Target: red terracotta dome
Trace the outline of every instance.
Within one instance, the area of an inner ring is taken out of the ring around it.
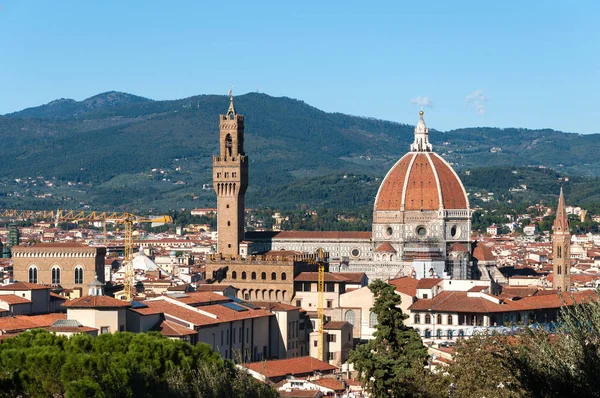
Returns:
[[[434,152],[409,152],[398,161],[388,173],[380,186],[375,202],[375,211],[421,210],[430,211],[441,209],[468,209],[468,200],[463,186],[458,176],[447,162]]]

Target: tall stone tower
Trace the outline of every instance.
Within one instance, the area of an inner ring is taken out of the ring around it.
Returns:
[[[556,218],[553,227],[553,235],[552,239],[553,245],[553,288],[563,292],[570,292],[570,244],[571,238],[569,222],[566,212],[562,187],[561,187],[558,205],[556,213]]]
[[[217,198],[218,220],[217,226],[218,230],[218,243],[217,252],[227,256],[237,256],[239,252],[239,245],[244,237],[244,202],[248,181],[248,160],[244,153],[244,116],[236,114],[232,95],[229,91],[230,103],[226,115],[220,115],[220,154],[213,157],[213,183]]]

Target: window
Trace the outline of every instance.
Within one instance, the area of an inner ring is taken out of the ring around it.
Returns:
[[[301,300],[296,300],[296,307],[301,307]]]
[[[249,341],[249,337],[250,333],[249,332],[249,328],[246,328],[246,343],[250,342]]]
[[[335,284],[333,283],[326,283],[326,292],[335,292]]]
[[[281,280],[284,281],[286,280],[286,273],[282,273],[281,276]]]
[[[438,329],[436,333],[437,333],[437,338],[442,338],[442,330],[440,329]]]
[[[425,317],[425,324],[431,324],[431,316],[430,314],[426,314]]]
[[[81,266],[77,266],[75,269],[75,284],[84,284],[83,269]]]
[[[237,329],[233,328],[232,333],[232,343],[236,344],[235,343],[236,337],[236,330]]]
[[[452,338],[453,336],[453,330],[448,330],[447,332],[447,336],[448,338]]]
[[[256,280],[256,272],[252,272],[251,274],[251,278],[252,280]]]
[[[431,331],[430,329],[426,329],[425,332],[425,336],[426,338],[430,338],[431,336]]]
[[[332,308],[333,300],[327,300],[327,304],[326,302],[327,308]]]
[[[266,272],[262,272],[261,274],[261,278],[262,280],[266,280],[267,279],[266,274]]]
[[[101,329],[101,334],[105,334],[109,333],[109,327],[103,327],[99,328]]]
[[[51,282],[53,285],[57,285],[60,284],[60,269],[58,266],[54,266],[51,271]]]
[[[233,279],[237,279],[237,272],[235,271],[234,270],[231,274],[231,278]]]
[[[374,312],[370,312],[369,323],[369,327],[373,328],[374,327],[378,324],[377,316]]]
[[[220,345],[223,346],[224,344],[224,332],[222,329],[220,333],[220,338],[221,342]]]
[[[318,345],[318,341],[316,340],[315,339],[313,343],[314,347],[317,347]]]
[[[443,315],[439,314],[437,316],[437,324],[442,324],[442,316]]]
[[[274,272],[272,272],[271,276],[271,280],[276,280],[276,273]]]
[[[356,323],[356,316],[354,311],[352,310],[347,310],[344,317],[345,321],[353,325],[357,324]]]
[[[328,342],[336,342],[336,335],[334,334],[328,334]]]
[[[464,337],[464,330],[461,329],[458,333],[459,337],[462,338]]]
[[[419,324],[420,322],[420,316],[419,314],[415,314],[414,317],[414,324]]]
[[[230,226],[231,225],[230,221],[227,221],[227,226]]]
[[[28,273],[28,277],[29,283],[37,283],[38,279],[38,270],[36,266],[30,266],[29,269]]]
[[[246,277],[246,272],[244,271],[243,270],[241,279],[244,280],[245,280],[247,276]]]
[[[331,352],[329,352],[328,355],[328,360],[330,360],[330,361],[335,359],[335,353]]]
[[[452,325],[453,323],[453,317],[452,315],[448,315],[447,319],[447,323],[448,325]]]
[[[424,296],[421,298],[426,299],[428,298],[428,294],[425,293],[421,296]]]
[[[239,330],[239,343],[242,343],[242,327],[240,327]]]

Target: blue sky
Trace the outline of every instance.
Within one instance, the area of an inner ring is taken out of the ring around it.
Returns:
[[[326,111],[347,113],[415,124],[421,105],[429,127],[445,130],[462,127],[482,126],[548,128],[581,133],[600,133],[600,1],[518,1],[472,2],[426,1],[401,2],[349,1],[174,1],[46,1],[0,0],[0,115],[64,97],[80,100],[104,91],[117,90],[157,99],[175,99],[199,94],[226,93],[231,84],[236,94],[257,90],[270,95],[297,98]]]

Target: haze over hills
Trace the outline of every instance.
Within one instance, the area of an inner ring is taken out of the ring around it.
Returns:
[[[218,148],[218,115],[226,111],[228,104],[227,96],[203,95],[172,101],[156,101],[126,93],[106,92],[82,101],[63,99],[0,117],[0,171],[0,205],[7,207],[78,207],[85,205],[102,209],[158,209],[185,208],[215,205],[214,191],[207,189],[212,186],[211,161]],[[342,207],[363,206],[371,203],[380,181],[388,170],[409,148],[418,116],[404,124],[322,111],[298,100],[255,93],[235,97],[236,110],[246,117],[246,152],[250,158],[250,186],[247,196],[248,206],[293,206],[298,203],[338,205]],[[442,132],[429,130],[434,148],[460,172],[485,167],[509,166],[506,172],[511,173],[510,167],[543,166],[571,176],[580,176],[579,181],[600,175],[600,160],[596,155],[600,147],[600,135],[570,134],[552,130],[503,129],[479,127]]]

